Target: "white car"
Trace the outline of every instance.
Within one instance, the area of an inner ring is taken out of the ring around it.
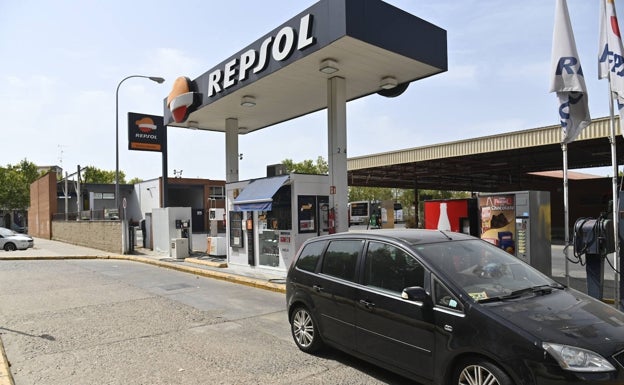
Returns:
[[[34,246],[34,242],[32,237],[28,235],[18,233],[12,230],[6,228],[0,227],[0,248],[6,250],[4,251],[25,250]]]

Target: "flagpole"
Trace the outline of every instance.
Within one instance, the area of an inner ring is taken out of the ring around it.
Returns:
[[[565,258],[565,270],[566,286],[570,287],[569,265],[568,252],[568,248],[570,244],[569,227],[568,194],[568,167],[567,150],[567,146],[566,142],[561,144],[563,156],[563,183],[564,205],[564,241],[565,245],[563,250]]]
[[[610,74],[608,78],[609,86],[609,100],[610,122],[610,135],[609,139],[611,144],[611,152],[613,172],[612,183],[612,192],[613,196],[612,201],[612,206],[614,233],[614,240],[615,248],[613,265],[615,270],[614,279],[614,306],[619,309],[620,304],[619,275],[620,266],[619,265],[619,213],[618,178],[618,168],[616,152],[615,121],[613,103],[613,96],[611,84],[611,78]]]

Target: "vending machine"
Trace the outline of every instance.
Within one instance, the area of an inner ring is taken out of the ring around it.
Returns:
[[[514,192],[479,194],[478,200],[479,204],[479,216],[481,224],[481,238],[496,245],[536,268],[543,273],[550,276],[552,272],[551,225],[550,193],[545,191],[517,191]]]

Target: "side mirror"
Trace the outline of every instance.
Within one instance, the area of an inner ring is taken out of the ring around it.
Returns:
[[[414,287],[410,287],[406,288],[402,291],[402,298],[410,301],[421,302],[424,304],[433,304],[430,296],[425,289],[419,286]]]

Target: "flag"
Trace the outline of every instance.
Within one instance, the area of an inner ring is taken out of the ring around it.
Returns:
[[[551,72],[552,78],[550,92],[556,92],[559,102],[559,114],[562,127],[562,143],[566,144],[574,141],[581,131],[591,123],[591,119],[589,111],[587,92],[580,60],[578,55],[569,17],[567,5],[565,0],[557,0],[556,4],[551,65]]]
[[[601,0],[600,17],[600,37],[598,59],[598,75],[599,79],[609,78],[610,88],[612,92],[612,97],[616,100],[621,122],[623,121],[624,109],[624,62],[623,49],[620,31],[615,8],[615,0]]]

